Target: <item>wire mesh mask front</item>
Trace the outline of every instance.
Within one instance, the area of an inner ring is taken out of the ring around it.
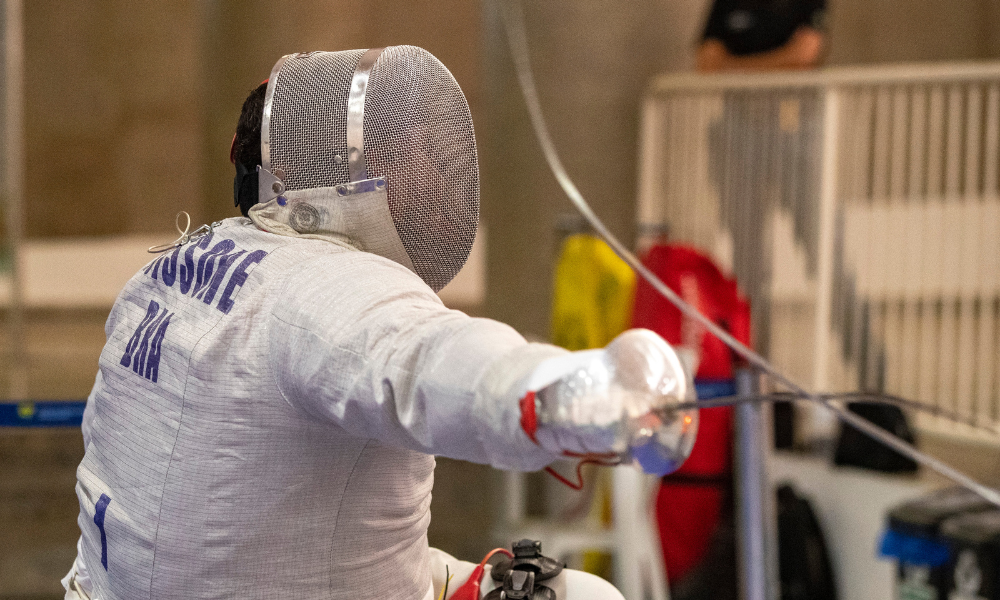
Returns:
[[[395,228],[417,274],[436,291],[444,287],[462,268],[475,238],[479,207],[478,165],[473,128],[467,102],[450,72],[429,52],[411,45],[385,48],[372,69],[365,98],[364,147],[369,177],[385,177],[388,182],[388,204]],[[346,131],[348,97],[353,74],[364,49],[340,52],[319,52],[288,57],[276,78],[271,106],[269,142],[271,170],[282,173],[287,191],[332,186],[349,182]]]

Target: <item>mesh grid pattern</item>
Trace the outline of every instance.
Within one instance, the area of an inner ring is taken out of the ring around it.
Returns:
[[[386,49],[374,65],[366,98],[364,139],[369,176],[387,176],[390,210],[402,242],[418,274],[436,291],[445,286],[463,266],[473,243],[478,222],[479,202],[478,165],[472,120],[465,97],[449,71],[430,53],[414,46],[394,46]]]
[[[464,265],[476,234],[479,208],[478,163],[472,122],[465,96],[449,71],[431,53],[413,46],[388,47],[375,62],[368,84],[365,106],[364,143],[369,177],[385,176],[388,181],[389,207],[397,231],[418,275],[436,291],[444,287]],[[348,181],[346,130],[347,103],[352,76],[364,49],[287,59],[276,82],[271,117],[271,158],[273,168],[285,170],[288,190],[337,185]],[[336,154],[344,159],[337,164]]]
[[[285,171],[286,189],[293,190],[332,186],[348,182],[346,130],[347,102],[352,76],[364,49],[339,52],[321,52],[302,58],[290,57],[283,65],[275,85],[270,126],[271,168]],[[334,158],[339,155],[342,159],[339,165]]]

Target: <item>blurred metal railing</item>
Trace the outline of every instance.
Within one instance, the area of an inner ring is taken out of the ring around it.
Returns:
[[[638,217],[641,226],[668,225],[673,240],[705,248],[731,269],[752,302],[756,346],[790,376],[825,391],[866,390],[893,393],[960,413],[982,424],[1000,424],[1000,193],[997,174],[1000,157],[1000,63],[935,64],[828,69],[797,73],[664,76],[654,81],[643,106]],[[917,423],[922,427],[961,433],[962,426],[922,416]],[[813,422],[820,436],[830,421]]]

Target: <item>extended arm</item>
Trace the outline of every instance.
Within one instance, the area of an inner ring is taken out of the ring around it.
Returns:
[[[270,349],[280,364],[276,373],[278,387],[293,406],[339,426],[349,433],[399,447],[503,467],[530,470],[540,469],[557,457],[537,445],[520,429],[516,389],[538,361],[567,352],[548,345],[529,344],[509,326],[485,319],[475,319],[446,308],[427,286],[405,268],[365,253],[349,252],[313,261],[291,276],[281,297],[287,298],[271,315]]]
[[[645,423],[638,431],[625,431],[632,418],[648,413],[651,405],[684,398],[686,381],[678,381],[679,365],[670,347],[651,332],[626,334],[607,349],[574,354],[547,344],[529,344],[510,327],[491,320],[472,318],[444,307],[435,295],[408,270],[382,259],[354,252],[315,261],[290,278],[282,297],[287,298],[271,315],[270,350],[280,365],[276,370],[277,385],[290,403],[316,417],[333,423],[352,434],[411,449],[510,469],[538,470],[559,457],[564,451],[627,454],[627,439],[642,435],[644,444],[658,431],[673,440],[679,431],[659,431],[657,423]],[[685,458],[690,449],[686,439],[693,438],[693,427],[679,447]],[[531,414],[535,426],[525,426],[525,414]]]

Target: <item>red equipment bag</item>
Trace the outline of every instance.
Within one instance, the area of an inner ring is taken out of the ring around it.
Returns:
[[[672,582],[679,581],[704,559],[714,532],[730,507],[732,444],[732,416],[729,407],[701,411],[698,436],[691,455],[679,471],[663,479],[657,500],[657,515],[667,572]],[[690,247],[675,245],[655,245],[642,256],[644,264],[687,301],[742,342],[750,345],[750,312],[748,302],[739,294],[735,281],[726,277],[711,259]],[[633,326],[653,330],[673,345],[685,346],[700,355],[696,375],[698,380],[730,380],[732,376],[732,354],[728,347],[698,324],[686,318],[646,282],[640,278],[635,295]]]

